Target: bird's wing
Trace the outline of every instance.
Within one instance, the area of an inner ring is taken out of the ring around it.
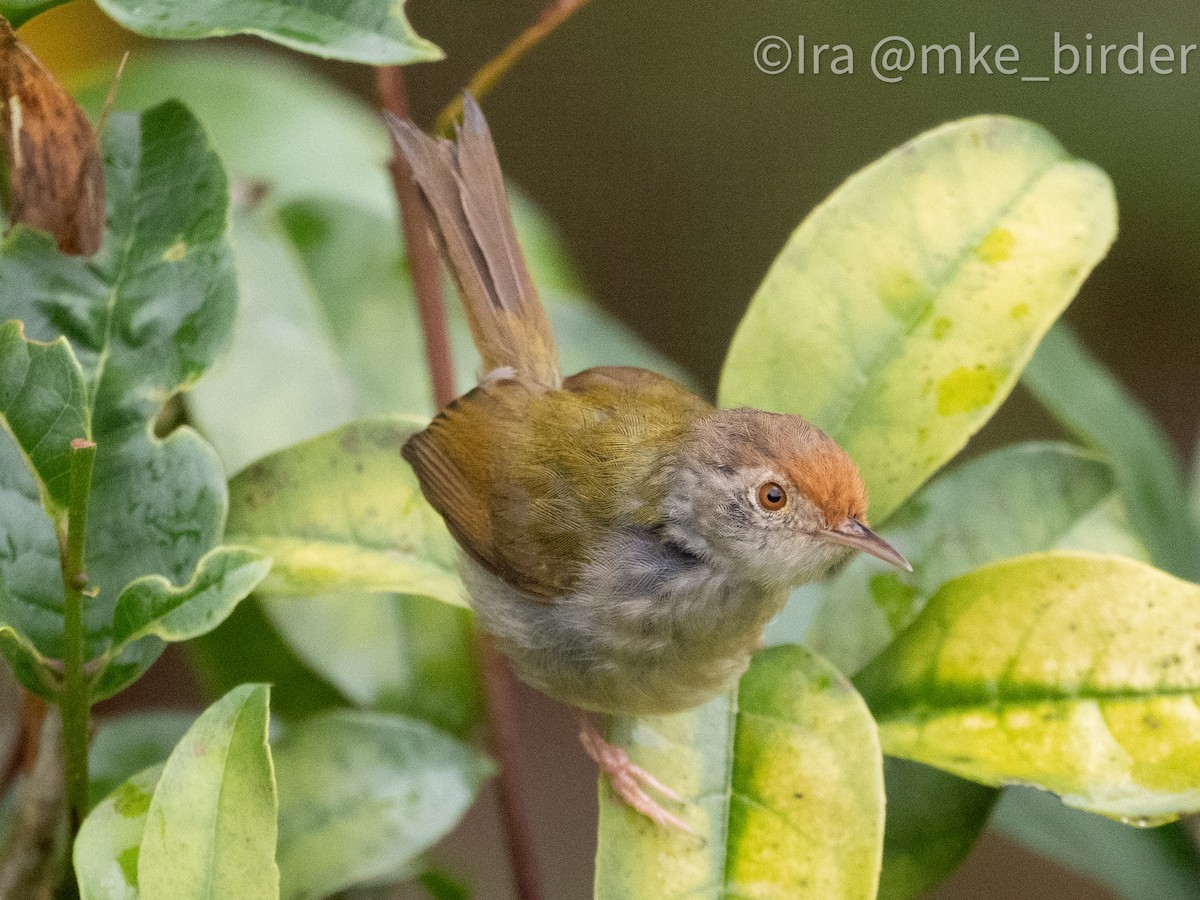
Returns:
[[[486,383],[453,403],[405,447],[405,455],[416,471],[425,494],[468,555],[510,585],[548,603],[573,592],[593,549],[621,525],[635,524],[652,529],[658,522],[663,454],[695,420],[712,408],[672,381],[641,369],[609,367],[589,370],[566,380],[560,391],[511,379]]]

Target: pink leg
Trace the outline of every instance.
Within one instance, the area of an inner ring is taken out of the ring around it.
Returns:
[[[646,792],[645,787],[655,791],[672,801],[681,804],[687,803],[679,794],[662,783],[647,771],[633,763],[624,750],[607,742],[589,718],[585,715],[580,717],[581,730],[580,739],[585,750],[609,778],[615,792],[632,808],[663,827],[673,827],[695,835],[695,830],[681,818],[665,810]]]

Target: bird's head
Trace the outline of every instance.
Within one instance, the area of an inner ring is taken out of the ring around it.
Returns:
[[[771,586],[793,586],[816,579],[849,550],[859,550],[911,570],[903,556],[867,526],[867,494],[860,473],[848,454],[830,437],[803,418],[743,408],[719,411],[698,422],[673,461],[664,506],[672,536],[693,551],[726,563],[756,583]]]

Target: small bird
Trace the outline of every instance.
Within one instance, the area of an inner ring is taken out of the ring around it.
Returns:
[[[635,715],[673,713],[697,706],[726,689],[746,670],[767,622],[783,607],[791,588],[819,577],[852,549],[909,569],[906,559],[866,525],[867,494],[858,469],[844,450],[805,418],[744,408],[718,409],[664,376],[634,367],[597,367],[563,379],[551,330],[517,240],[499,162],[483,113],[468,94],[456,142],[431,138],[410,123],[391,117],[389,124],[423,198],[441,255],[461,296],[483,364],[478,386],[450,404],[403,448],[427,500],[439,512],[462,550],[462,572],[472,607],[523,681],[581,710]],[[646,793],[647,787],[678,803],[681,798],[607,742],[585,715],[580,739],[626,802],[658,823],[691,829]]]

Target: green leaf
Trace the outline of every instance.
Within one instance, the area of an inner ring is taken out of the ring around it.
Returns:
[[[58,682],[45,657],[61,656],[63,585],[55,523],[63,524],[69,497],[71,441],[91,436],[90,414],[80,363],[63,337],[45,343],[27,339],[22,321],[0,323],[0,507],[5,511],[0,521],[0,650],[27,689],[51,700]]]
[[[202,558],[191,581],[178,588],[159,575],[146,576],[133,582],[122,592],[115,609],[112,635],[113,645],[102,674],[92,687],[95,699],[109,698],[140,677],[161,654],[167,643],[187,641],[216,628],[266,575],[271,561],[253,549],[220,546]]]
[[[0,325],[0,422],[16,440],[38,480],[43,504],[48,514],[57,518],[66,508],[69,498],[71,440],[91,438],[90,414],[85,395],[82,368],[66,340],[62,336],[47,344],[26,339],[21,321],[10,321]]]
[[[682,814],[703,839],[658,826],[613,799],[610,785],[602,781],[596,887],[598,900],[673,897],[703,898],[766,897],[874,898],[878,879],[884,827],[882,763],[874,725],[861,697],[831,666],[798,646],[759,651],[735,694],[719,697],[699,709],[668,717],[612,720],[610,739],[627,749],[632,759],[689,800]]]
[[[477,672],[472,658],[470,612],[424,597],[386,594],[339,594],[300,598],[263,598],[262,608],[277,631],[306,665],[338,688],[355,705],[415,716],[463,737],[482,716],[482,703]]]
[[[144,896],[164,900],[234,897],[255,900],[279,896],[279,872],[275,860],[278,804],[271,756],[267,743],[269,686],[247,684],[230,692],[201,715],[168,759],[148,809],[138,863],[139,890]]]
[[[60,684],[49,662],[25,636],[11,626],[0,624],[0,653],[7,661],[17,678],[27,689],[48,701],[56,701]]]
[[[373,65],[399,65],[443,59],[441,50],[415,33],[404,16],[403,3],[365,0],[332,3],[319,0],[193,0],[185,5],[169,0],[97,0],[102,9],[123,26],[147,37],[188,40],[243,34],[254,35],[314,56]]]
[[[284,898],[319,897],[365,882],[407,874],[414,858],[452,828],[494,768],[487,758],[425,723],[388,715],[341,711],[314,717],[287,733],[273,752],[280,798],[278,855]],[[138,854],[146,817],[162,766],[153,766],[122,785],[125,771],[164,760],[192,723],[189,717],[173,713],[129,716],[105,723],[92,747],[93,789],[119,787],[89,817],[75,851],[84,900],[136,896]]]
[[[254,460],[347,423],[355,411],[353,389],[294,248],[290,246],[274,215],[260,211],[234,215],[231,236],[238,261],[239,315],[229,353],[218,362],[203,383],[187,397],[190,417],[217,449],[229,471],[238,471]],[[273,385],[270,391],[262,390],[265,383]]]
[[[945,582],[981,566],[1012,556],[1052,549],[1071,534],[1078,523],[1104,503],[1115,487],[1108,465],[1065,444],[1031,443],[1002,449],[957,467],[921,490],[892,520],[882,534],[910,560],[914,572],[907,574],[861,554],[822,588],[819,612],[803,642],[849,675],[857,672],[889,644]]]
[[[1111,183],[1098,168],[1073,158],[1042,128],[1020,120],[990,115],[948,124],[918,137],[851,178],[798,228],[769,272],[732,342],[721,379],[721,405],[746,405],[804,415],[831,434],[859,464],[870,492],[874,521],[882,522],[985,423],[1010,391],[1043,334],[1057,318],[1115,237],[1116,212]]]
[[[137,774],[122,783],[99,803],[86,818],[76,839],[73,852],[74,866],[81,900],[136,900],[139,896],[139,857],[147,815],[164,767],[157,764]]]
[[[1200,808],[1200,735],[1195,727],[1195,704],[1200,693],[1200,588],[1130,559],[1058,552],[1021,557],[984,568],[945,584],[911,626],[855,680],[878,722],[887,753],[932,765],[985,784],[1030,784],[1058,793],[1068,805],[1137,823],[1166,820]]]
[[[29,337],[48,342],[65,335],[82,365],[97,452],[88,522],[86,572],[99,594],[86,605],[87,656],[106,650],[115,606],[122,589],[137,577],[157,573],[178,584],[186,582],[220,535],[226,504],[225,478],[215,452],[188,428],[178,429],[163,441],[154,436],[151,423],[170,394],[190,386],[226,346],[234,317],[236,298],[231,256],[225,240],[227,188],[220,162],[197,122],[178,103],[168,103],[140,115],[113,115],[104,134],[109,225],[99,252],[92,260],[61,256],[47,237],[24,228],[13,229],[0,246],[0,290],[6,314],[23,320]],[[61,621],[43,610],[28,613],[42,618],[26,632],[43,654],[57,656]]]
[[[456,575],[454,544],[441,519],[422,499],[414,474],[399,452],[410,435],[424,426],[417,420],[396,419],[357,422],[263,459],[236,476],[230,483],[231,506],[227,532],[230,541],[256,548],[274,559],[273,571],[263,583],[264,591],[289,594],[313,594],[332,589],[405,592],[465,606],[464,591]]]
[[[259,599],[253,596],[237,606],[224,623],[215,630],[185,644],[190,660],[207,697],[220,697],[240,684],[256,679],[274,685],[271,698],[272,714],[285,721],[299,720],[328,709],[345,705],[347,698],[301,662],[294,652],[280,637],[263,614]]]
[[[26,635],[37,634],[50,656],[61,656],[62,616],[64,589],[55,528],[42,506],[37,482],[13,436],[0,427],[0,507],[5,512],[0,518],[0,649],[25,687],[46,699],[52,699],[57,679],[45,662],[42,652]]]
[[[34,17],[47,10],[62,4],[68,0],[1,0],[0,5],[0,15],[7,19],[14,29],[19,28]]]
[[[985,827],[999,793],[996,789],[973,783],[932,768],[892,757],[884,757],[887,819],[884,838],[884,853],[879,892],[879,900],[913,900],[927,895],[960,865]]]
[[[275,749],[280,804],[278,857],[284,898],[323,897],[353,885],[402,875],[412,860],[448,832],[471,804],[480,785],[494,771],[490,761],[467,745],[422,722],[378,713],[342,711],[320,715],[287,732]]]
[[[156,711],[134,713],[103,720],[89,749],[89,793],[94,805],[127,780],[142,771],[163,764],[195,720],[195,715],[181,712]]]
[[[1114,495],[1080,519],[1072,529],[1056,543],[1055,549],[1078,550],[1124,556],[1144,562],[1150,563],[1149,552],[1132,531],[1124,505],[1118,493]]]
[[[1081,440],[1103,452],[1111,462],[1134,529],[1149,548],[1155,564],[1181,577],[1200,581],[1200,519],[1188,505],[1188,496],[1181,467],[1163,430],[1102,365],[1091,356],[1065,326],[1059,325],[1047,335],[1025,374],[1025,382],[1042,403]]]
[[[1200,855],[1186,827],[1180,822],[1149,829],[1132,829],[1098,816],[1070,809],[1046,793],[1024,788],[1012,788],[1005,791],[993,818],[993,825],[1012,838],[1095,879],[1129,900],[1198,900],[1200,896]]]

